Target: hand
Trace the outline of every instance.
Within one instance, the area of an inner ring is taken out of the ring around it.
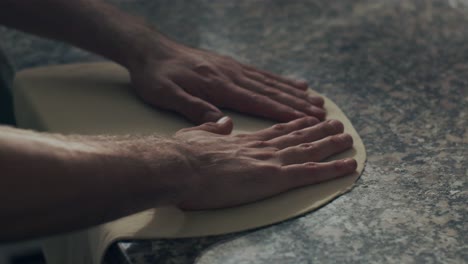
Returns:
[[[313,116],[322,120],[325,116],[325,112],[322,107],[324,102],[321,97],[309,95],[306,91],[308,83],[292,80],[242,64],[229,57],[219,55],[206,51],[186,47],[167,40],[163,55],[159,49],[153,57],[151,50],[142,63],[130,69],[132,81],[137,92],[143,100],[151,105],[178,112],[197,124],[208,122],[213,122],[224,116],[218,107],[235,110],[241,112],[284,122],[307,116]]]
[[[225,136],[232,131],[232,121],[227,118],[222,119],[217,123],[206,123],[200,126],[181,130],[175,134],[176,141],[183,143],[184,152],[193,168],[187,172],[187,177],[193,179],[192,184],[178,204],[184,209],[204,209],[228,207],[242,204],[265,198],[295,188],[329,180],[349,174],[356,170],[357,164],[354,159],[339,160],[328,162],[323,162],[327,157],[344,151],[352,147],[353,142],[351,136],[343,133],[343,126],[339,121],[331,120],[319,123],[317,119],[310,117],[306,117],[283,124],[279,124],[254,133],[231,136]]]

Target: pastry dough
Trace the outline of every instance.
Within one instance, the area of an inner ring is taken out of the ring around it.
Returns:
[[[127,70],[113,63],[87,63],[45,67],[26,70],[18,73],[14,86],[15,110],[19,127],[68,134],[130,134],[135,133],[142,134],[157,133],[163,135],[170,135],[182,128],[192,126],[189,122],[175,114],[155,109],[142,103],[132,91]],[[327,111],[327,119],[338,119],[344,124],[345,132],[351,134],[354,140],[354,148],[331,159],[337,159],[345,157],[355,158],[358,163],[357,171],[348,176],[315,185],[297,189],[266,199],[246,205],[223,209],[200,211],[182,211],[174,207],[158,208],[132,215],[95,227],[71,234],[64,235],[47,240],[46,253],[49,263],[100,263],[106,248],[116,240],[127,239],[146,239],[188,237],[214,235],[240,231],[273,224],[306,213],[323,205],[340,195],[350,190],[362,171],[365,163],[366,155],[362,141],[350,122],[339,108],[332,101],[325,97],[325,107]],[[235,123],[234,133],[254,131],[271,126],[272,122],[225,111]]]

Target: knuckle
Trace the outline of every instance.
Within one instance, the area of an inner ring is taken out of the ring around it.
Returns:
[[[314,125],[318,123],[320,121],[316,118],[311,116],[308,116],[302,119],[306,124],[310,125]]]
[[[260,101],[261,99],[260,100],[260,95],[255,93],[253,94],[252,94],[250,98],[251,98],[252,102],[255,102],[256,103]]]
[[[280,173],[281,171],[281,166],[277,164],[272,164],[268,163],[270,164],[265,164],[261,165],[262,169],[270,175],[276,175]]]
[[[278,90],[270,88],[264,89],[264,92],[263,92],[266,96],[273,97],[279,97],[281,96],[281,92]]]
[[[317,163],[313,162],[306,162],[308,163],[304,163],[303,166],[308,170],[312,172],[316,172],[318,169],[319,168]]]
[[[264,148],[269,146],[269,144],[265,141],[257,140],[259,141],[254,141],[249,144],[250,147],[257,148]]]
[[[268,149],[269,150],[262,151],[254,154],[254,157],[261,160],[268,160],[273,159],[277,157],[276,151]]]
[[[241,148],[235,151],[236,155],[240,157],[244,157],[248,156],[249,153],[250,155],[251,150],[247,148]]]
[[[316,161],[321,159],[321,155],[319,147],[315,144],[311,143],[305,143],[307,144],[302,144],[300,147],[306,152],[308,157],[312,160]]]
[[[272,130],[279,131],[285,131],[287,127],[285,124],[277,124],[272,127],[274,129]]]
[[[252,101],[256,103],[258,103],[263,102],[266,98],[266,96],[258,94],[254,93],[256,94],[252,94],[251,97]]]
[[[301,148],[306,149],[310,149],[314,147],[314,145],[310,143],[304,143],[298,146]]]
[[[206,82],[208,86],[215,87],[226,85],[226,81],[218,77],[216,77],[212,76],[212,77],[206,79]]]
[[[272,152],[271,153],[275,154],[276,156],[276,154],[279,150],[279,148],[275,147],[266,147],[269,149],[267,150]]]
[[[270,78],[267,78],[265,76],[263,81],[266,85],[275,87],[278,86],[278,82],[277,81]]]
[[[243,73],[241,68],[238,65],[230,63],[227,63],[224,65],[220,68],[222,73],[227,74],[232,78],[240,80],[241,79],[245,77]]]
[[[193,70],[198,73],[203,74],[214,73],[215,71],[213,66],[207,63],[199,63],[193,67]]]
[[[234,136],[240,139],[244,139],[249,138],[250,135],[246,134],[239,134]]]
[[[302,131],[295,131],[290,134],[290,135],[294,137],[300,137],[304,135],[304,132]]]

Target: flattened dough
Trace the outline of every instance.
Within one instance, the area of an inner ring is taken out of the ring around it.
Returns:
[[[23,71],[17,74],[14,90],[15,109],[19,127],[68,134],[72,133],[87,134],[141,134],[156,133],[169,136],[181,128],[193,126],[184,119],[172,113],[156,110],[142,103],[131,90],[127,71],[114,63],[88,63],[37,68]],[[107,247],[116,240],[190,237],[222,234],[255,228],[272,224],[306,213],[319,207],[351,189],[363,169],[366,157],[365,149],[361,139],[350,122],[343,113],[332,101],[325,97],[325,107],[327,111],[327,119],[337,119],[343,122],[346,132],[352,135],[354,142],[354,148],[332,159],[347,157],[354,157],[358,163],[357,171],[349,176],[331,181],[290,191],[270,198],[246,205],[225,209],[202,211],[182,211],[173,207],[152,209],[86,230],[54,238],[47,241],[46,251],[49,263],[99,263]],[[254,131],[271,126],[272,122],[245,116],[231,112],[226,113],[233,118],[235,126],[234,133]]]

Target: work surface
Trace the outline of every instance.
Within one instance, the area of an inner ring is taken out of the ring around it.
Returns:
[[[113,1],[126,9],[146,17],[168,35],[188,45],[214,50],[271,71],[306,78],[313,88],[334,100],[348,116],[360,134],[368,151],[368,161],[363,174],[353,191],[312,213],[280,224],[254,231],[216,237],[119,243],[112,248],[107,257],[109,263],[205,263],[354,263],[370,262],[385,263],[468,263],[468,130],[468,4],[461,1],[325,1],[213,1],[209,0],[179,1],[137,1]],[[49,64],[95,60],[100,58],[63,45],[30,37],[1,28],[2,45],[19,68]]]

